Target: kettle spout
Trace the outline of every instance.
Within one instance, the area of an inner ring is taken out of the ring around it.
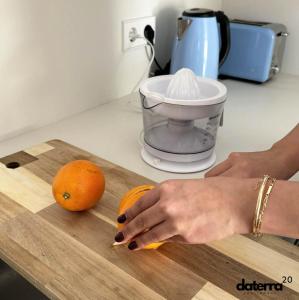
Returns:
[[[189,27],[192,23],[192,20],[188,19],[178,18],[178,39],[180,40],[182,39],[184,34]]]

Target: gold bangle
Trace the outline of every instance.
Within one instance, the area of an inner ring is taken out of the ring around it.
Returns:
[[[258,227],[258,231],[260,237],[261,234],[261,227],[264,214],[265,210],[267,206],[270,195],[273,189],[274,185],[276,181],[277,180],[273,178],[269,178],[268,182],[269,182],[268,190],[267,191],[265,196],[263,200],[263,205],[260,214],[260,221]]]
[[[257,232],[259,220],[260,212],[261,209],[264,192],[267,182],[269,178],[269,176],[265,175],[261,183],[261,185],[259,190],[257,202],[254,219],[253,222],[253,233],[256,237],[257,236]]]
[[[271,176],[265,175],[263,179],[259,190],[257,202],[254,219],[253,224],[253,233],[256,237],[260,237],[262,234],[261,235],[261,230],[262,222],[265,210],[267,206],[269,198],[273,188],[276,181],[276,179],[269,177]],[[266,194],[265,192],[266,189]]]

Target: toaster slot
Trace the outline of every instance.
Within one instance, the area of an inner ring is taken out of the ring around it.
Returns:
[[[264,26],[271,24],[267,22],[254,21],[244,20],[238,19],[234,19],[229,22],[234,23],[247,25],[258,26],[261,26],[259,27]]]

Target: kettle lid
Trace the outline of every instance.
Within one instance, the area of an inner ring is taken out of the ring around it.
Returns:
[[[196,8],[191,8],[193,9],[188,9],[183,12],[183,16],[188,17],[199,17],[197,18],[206,17],[215,17],[215,12],[212,10],[208,9]]]

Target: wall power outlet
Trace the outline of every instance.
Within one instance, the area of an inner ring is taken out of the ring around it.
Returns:
[[[131,41],[130,38],[132,32],[135,32],[141,36],[144,37],[144,30],[147,25],[150,25],[155,31],[156,29],[156,17],[154,16],[149,16],[151,17],[136,18],[122,21],[123,31],[122,29],[123,41],[123,51],[126,51],[130,49],[146,45],[146,41],[142,39],[138,39],[134,41]]]

